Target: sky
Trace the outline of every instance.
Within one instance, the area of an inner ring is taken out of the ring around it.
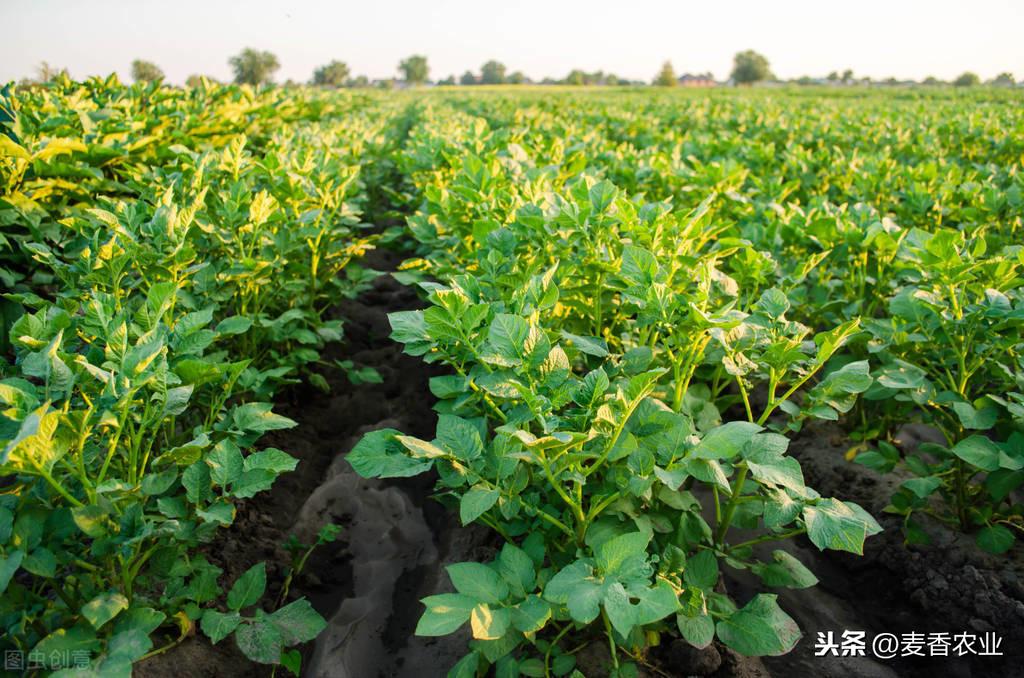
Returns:
[[[725,0],[700,2],[639,0],[508,0],[499,3],[482,0],[0,0],[0,83],[33,75],[40,61],[67,68],[75,78],[116,72],[127,79],[133,58],[156,62],[172,82],[182,83],[191,73],[230,79],[229,57],[247,46],[273,51],[281,63],[276,80],[308,81],[315,67],[336,58],[347,63],[353,74],[379,78],[395,77],[398,61],[416,52],[428,56],[432,80],[475,70],[492,58],[537,80],[546,76],[563,77],[572,69],[603,70],[628,79],[651,80],[665,60],[670,60],[678,73],[711,71],[718,79],[727,79],[735,52],[751,48],[767,56],[777,77],[790,78],[852,69],[857,77],[921,79],[929,75],[948,80],[969,69],[987,80],[1006,70],[1024,80],[1024,0],[855,0]]]

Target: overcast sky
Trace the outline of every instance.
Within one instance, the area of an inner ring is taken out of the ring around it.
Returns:
[[[374,78],[394,76],[399,59],[417,52],[428,56],[433,80],[460,74],[493,58],[538,80],[546,76],[562,77],[574,68],[612,72],[624,78],[650,80],[667,58],[680,73],[712,71],[717,78],[727,78],[734,52],[751,48],[766,55],[778,77],[820,76],[851,67],[857,76],[950,79],[968,69],[988,80],[1004,70],[1024,79],[1024,0],[781,0],[685,1],[537,0],[490,2],[483,0],[129,0],[0,0],[0,82],[32,75],[40,61],[67,68],[75,78],[115,71],[126,77],[134,57],[155,61],[175,83],[194,73],[229,78],[228,57],[248,45],[276,53],[282,65],[276,79],[308,80],[315,66],[336,58],[348,63],[353,72]]]

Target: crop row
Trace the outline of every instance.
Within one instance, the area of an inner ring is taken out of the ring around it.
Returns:
[[[282,450],[259,444],[263,434],[296,425],[272,410],[271,399],[282,387],[305,378],[327,387],[314,370],[324,343],[341,339],[342,324],[324,314],[339,298],[356,294],[371,277],[358,263],[375,239],[360,222],[367,196],[359,168],[370,145],[384,143],[382,115],[357,98],[316,98],[232,88],[184,91],[95,80],[21,92],[4,100],[11,122],[0,134],[0,272],[6,290],[3,344],[15,361],[0,363],[0,647],[33,659],[36,667],[77,675],[84,664],[102,676],[130,675],[132,662],[168,649],[200,627],[215,643],[233,631],[240,648],[257,662],[284,663],[297,672],[298,654],[285,649],[316,636],[324,622],[304,599],[242,617],[264,595],[265,573],[261,563],[239,578],[221,605],[220,567],[199,548],[234,520],[236,503],[268,489],[298,461]]]
[[[453,372],[430,382],[440,416],[435,440],[420,440],[389,429],[368,435],[348,457],[357,471],[367,476],[399,477],[437,470],[437,494],[469,521],[487,524],[506,542],[495,562],[458,564],[449,570],[456,593],[429,597],[417,633],[442,636],[469,622],[475,640],[452,674],[470,676],[493,663],[499,675],[564,675],[575,665],[567,650],[605,635],[615,675],[629,675],[661,632],[677,631],[699,648],[717,639],[745,655],[782,654],[795,646],[800,632],[768,592],[738,608],[720,591],[720,566],[751,570],[768,587],[806,587],[817,579],[783,549],[759,559],[752,546],[805,534],[815,546],[861,553],[865,539],[881,527],[856,504],[822,496],[806,486],[798,461],[786,455],[788,438],[812,420],[844,420],[860,462],[886,472],[901,464],[906,475],[887,510],[903,516],[908,542],[926,542],[919,512],[976,534],[979,547],[998,554],[1009,550],[1023,522],[1013,492],[1024,480],[1022,320],[1021,155],[1020,117],[1001,107],[968,112],[952,102],[888,109],[878,100],[842,110],[832,103],[799,112],[759,99],[557,98],[451,95],[423,105],[398,164],[420,258],[408,260],[398,278],[422,286],[428,309],[391,314],[393,337],[428,362],[441,362]],[[903,456],[892,442],[909,421],[932,425],[944,438]],[[759,531],[754,538],[732,536],[735,528]]]
[[[388,429],[368,434],[347,457],[358,473],[381,478],[437,473],[437,496],[468,522],[487,524],[502,545],[493,563],[460,563],[448,569],[455,591],[429,597],[417,633],[444,636],[469,623],[474,640],[452,675],[568,675],[582,646],[602,645],[615,676],[633,675],[665,633],[704,648],[715,639],[745,655],[777,655],[793,649],[801,632],[769,591],[738,607],[723,586],[725,568],[749,570],[769,588],[814,586],[816,576],[776,542],[804,536],[817,547],[859,553],[880,525],[857,504],[816,493],[787,449],[793,437],[825,420],[845,429],[856,461],[899,478],[888,512],[900,516],[908,542],[926,543],[932,520],[973,534],[982,550],[1005,554],[1024,524],[1016,492],[1024,480],[1024,392],[1022,251],[1024,116],[998,99],[639,94],[351,94],[209,86],[184,90],[94,80],[6,92],[0,102],[0,511],[0,647],[45,658],[55,672],[84,655],[97,675],[128,675],[134,661],[169,649],[199,628],[216,643],[230,634],[249,658],[299,671],[294,645],[313,638],[324,623],[305,600],[265,599],[266,573],[258,564],[228,587],[208,543],[234,520],[237,503],[268,489],[297,460],[259,441],[265,433],[295,425],[270,405],[285,387],[303,380],[325,390],[324,368],[323,347],[344,334],[327,309],[362,290],[376,274],[358,264],[375,245],[414,250],[395,277],[422,290],[425,309],[391,314],[393,339],[446,371],[429,383],[440,419],[432,441]],[[932,428],[938,442],[904,448],[901,433],[911,422]],[[368,227],[396,216],[406,217],[403,227]]]

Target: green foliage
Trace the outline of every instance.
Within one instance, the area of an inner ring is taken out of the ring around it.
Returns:
[[[154,652],[153,639],[184,639],[202,607],[221,599],[217,569],[198,550],[235,519],[235,504],[269,489],[298,460],[260,442],[264,434],[296,425],[274,411],[270,402],[281,387],[309,374],[324,345],[341,337],[341,321],[324,317],[327,307],[363,288],[369,278],[354,264],[373,241],[360,233],[359,157],[377,122],[360,116],[357,100],[331,102],[206,85],[194,92],[149,85],[126,88],[112,78],[14,93],[0,157],[0,274],[5,280],[4,356],[0,363],[0,469],[5,489],[0,504],[0,648],[45,653],[72,645],[89,653],[94,671],[103,675]],[[297,640],[258,617],[239,621],[238,640],[262,660],[282,660],[270,650],[307,639]],[[232,614],[256,602],[265,583],[256,568],[228,592],[229,613],[205,623],[220,633],[232,623]]]
[[[131,70],[133,81],[147,83],[161,80],[165,77],[163,72],[155,63],[139,59],[132,61]]]
[[[349,66],[343,62],[334,60],[326,64],[315,69],[312,80],[312,85],[336,88],[345,86],[348,81],[350,74]]]
[[[481,68],[481,84],[503,84],[506,80],[506,69],[505,64],[492,60],[485,63]]]
[[[737,84],[749,84],[773,78],[767,58],[751,49],[735,54],[733,69],[731,73],[732,80]]]
[[[421,55],[413,55],[401,61],[399,65],[399,71],[401,71],[406,82],[412,85],[420,85],[426,82],[429,77],[429,68],[426,57]]]
[[[238,84],[259,85],[272,82],[273,74],[279,69],[280,65],[276,55],[268,51],[263,51],[251,48],[245,48],[238,54],[229,58],[229,63],[234,73],[234,82]]]
[[[678,85],[675,71],[670,61],[666,61],[657,75],[654,79],[653,84],[656,86],[669,87]]]
[[[200,619],[200,628],[214,644],[233,634],[237,646],[247,658],[255,662],[265,664],[283,664],[298,677],[300,665],[297,661],[297,656],[290,653],[287,648],[313,639],[326,627],[326,623],[305,598],[301,598],[268,613],[257,607],[249,617],[243,614],[244,610],[253,606],[264,596],[266,579],[263,562],[248,570],[235,581],[228,593],[227,600],[227,613],[211,608],[205,609]]]
[[[978,75],[972,72],[964,72],[953,81],[953,85],[957,87],[970,87],[979,85],[981,81]]]

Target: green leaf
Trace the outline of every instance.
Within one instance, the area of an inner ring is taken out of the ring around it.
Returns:
[[[605,357],[609,354],[607,342],[603,339],[597,337],[574,335],[562,329],[561,337],[566,340],[575,348],[582,353],[601,358]]]
[[[74,507],[71,511],[73,520],[82,532],[88,536],[96,538],[104,536],[107,532],[108,518],[108,514],[106,510],[96,505],[86,505],[79,507]]]
[[[228,593],[227,602],[229,609],[237,611],[254,604],[262,597],[266,586],[266,575],[265,562],[262,561],[253,566],[237,579]]]
[[[442,449],[432,443],[428,442],[410,436],[398,435],[394,438],[401,443],[414,457],[430,459],[447,457],[449,455]]]
[[[998,555],[1005,553],[1013,546],[1015,539],[1014,535],[1009,529],[1002,525],[996,525],[988,526],[980,530],[976,537],[976,542],[979,547],[987,552]]]
[[[53,578],[56,574],[57,562],[55,554],[45,547],[38,547],[25,557],[21,565],[23,569],[40,577],[49,578]]]
[[[367,478],[411,477],[425,472],[431,468],[432,462],[412,458],[405,451],[405,446],[396,438],[401,433],[394,429],[382,429],[366,434],[345,458],[360,476]]]
[[[776,656],[784,654],[793,649],[802,635],[796,623],[777,605],[777,597],[772,594],[758,594],[741,609],[726,619],[719,621],[716,626],[717,635],[726,646],[745,656]]]
[[[192,394],[194,389],[192,384],[186,385],[168,389],[165,398],[163,412],[163,416],[177,416],[183,413]]]
[[[640,589],[636,594],[635,615],[636,624],[641,625],[651,624],[677,612],[680,608],[678,597],[670,584],[663,580],[658,580],[656,584],[652,587]]]
[[[297,459],[279,449],[270,447],[252,453],[245,457],[243,463],[243,471],[247,472],[257,470],[269,471],[275,476],[287,472],[293,471],[299,464]]]
[[[996,471],[1000,466],[999,448],[989,439],[980,435],[972,435],[953,446],[952,451],[956,456],[977,468],[987,471]]]
[[[285,645],[289,646],[310,641],[317,637],[327,624],[323,618],[312,606],[306,598],[300,598],[268,615],[267,619],[277,627]]]
[[[81,608],[81,612],[94,628],[99,629],[122,611],[128,608],[129,602],[126,597],[117,592],[108,592],[95,597]]]
[[[599,569],[607,577],[625,577],[644,567],[647,561],[647,547],[652,537],[650,533],[635,532],[615,537],[604,542],[596,550],[596,561]]]
[[[36,644],[31,652],[43,660],[48,668],[59,668],[63,659],[83,653],[90,654],[98,650],[101,645],[93,629],[80,625],[69,628],[62,628],[51,633]],[[52,658],[57,658],[57,662],[53,662]]]
[[[480,661],[480,654],[474,651],[469,653],[457,662],[447,673],[446,678],[476,678],[478,672]]]
[[[484,564],[472,562],[450,564],[446,569],[453,584],[458,592],[477,601],[492,604],[499,604],[508,596],[509,590],[508,586],[498,574],[491,568]]]
[[[719,570],[717,558],[714,553],[708,550],[702,550],[692,557],[687,559],[683,576],[686,583],[701,589],[712,590],[718,582],[719,576]]]
[[[252,319],[244,316],[231,316],[223,320],[216,326],[215,330],[217,334],[226,335],[237,335],[245,333],[252,327],[253,323]]]
[[[272,412],[273,405],[269,403],[248,403],[235,407],[231,414],[232,422],[236,430],[252,433],[264,433],[268,431],[293,428],[298,423],[290,419]]]
[[[464,595],[447,593],[428,597],[420,601],[427,607],[416,626],[415,635],[420,636],[440,636],[452,633],[470,619],[471,614],[478,602],[472,598]]]
[[[271,488],[277,476],[273,472],[261,469],[254,469],[252,470],[243,471],[239,478],[232,484],[230,494],[232,497],[241,498],[250,498],[261,492],[265,491]]]
[[[150,472],[142,479],[141,488],[144,494],[148,496],[156,496],[162,494],[168,490],[178,478],[178,468],[172,467],[164,471],[157,473]],[[83,527],[80,523],[78,527]]]
[[[209,467],[205,463],[197,462],[186,468],[182,474],[181,483],[186,490],[186,495],[189,502],[193,504],[199,504],[207,501],[212,497],[210,473]]]
[[[469,421],[454,415],[443,414],[438,417],[438,422],[436,430],[437,442],[442,447],[448,450],[458,459],[464,462],[470,462],[484,453],[484,447],[481,439],[480,430]]]
[[[460,518],[464,526],[470,524],[492,507],[497,501],[500,495],[499,489],[489,489],[485,487],[474,487],[464,494],[460,501]]]
[[[635,608],[630,602],[628,594],[621,583],[615,582],[608,586],[603,599],[604,608],[613,627],[623,636],[628,636],[632,629],[637,623],[637,617]]]
[[[594,620],[600,612],[600,605],[604,589],[603,585],[592,577],[592,567],[585,561],[579,560],[563,568],[550,579],[544,589],[544,598],[555,604],[566,605],[573,619],[582,623],[588,623]]]
[[[526,320],[518,316],[509,314],[497,314],[489,327],[487,342],[487,350],[483,360],[487,362],[504,367],[513,367],[521,364],[525,353],[525,347],[529,332],[529,325]]]
[[[257,619],[253,621],[241,624],[235,631],[236,644],[246,657],[255,662],[266,664],[279,663],[283,646],[283,640],[277,627],[264,619]]]
[[[926,498],[941,486],[942,482],[940,478],[932,476],[921,478],[914,478],[904,481],[900,486],[909,490],[920,498]]]
[[[210,469],[211,480],[216,486],[226,487],[237,480],[243,469],[243,458],[238,446],[228,439],[219,442],[206,457],[206,462]]]
[[[14,551],[5,557],[0,555],[0,596],[4,593],[11,579],[20,566],[25,554],[23,551]]]
[[[863,545],[868,533],[869,528],[877,527],[872,518],[873,525],[868,524],[863,517],[847,505],[836,499],[824,499],[816,505],[809,505],[804,508],[803,515],[810,540],[821,550],[830,549],[847,551],[859,555],[863,555]]]
[[[517,605],[511,608],[513,625],[518,630],[524,633],[534,633],[542,629],[552,614],[551,606],[537,595],[530,595]]]
[[[714,428],[705,435],[699,444],[690,454],[695,457],[705,459],[714,459],[718,460],[731,459],[737,456],[754,435],[764,429],[760,426],[749,422],[735,421]]]
[[[693,617],[689,617],[683,614],[677,614],[676,619],[678,629],[686,641],[698,649],[702,649],[710,645],[714,637],[715,629],[715,624],[712,618],[707,615],[700,615]]]
[[[510,543],[506,543],[503,547],[496,562],[499,573],[509,585],[512,592],[518,597],[522,597],[534,589],[535,579],[534,565],[529,555],[523,550]]]
[[[119,658],[131,662],[137,661],[152,649],[153,643],[147,634],[140,629],[129,629],[115,634],[108,640],[107,651],[108,658]]]
[[[797,589],[808,588],[817,584],[818,580],[815,575],[800,562],[797,558],[785,551],[776,550],[772,553],[774,562],[769,564],[761,563],[756,563],[750,567],[755,575],[759,576],[765,585],[773,587],[781,587]]]
[[[113,628],[113,633],[119,633],[130,629],[139,630],[148,636],[162,624],[166,618],[166,614],[147,607],[133,607],[118,615]]]
[[[988,430],[994,426],[998,418],[999,412],[997,408],[991,406],[978,409],[966,402],[953,402],[952,407],[964,428],[974,430]]]
[[[794,458],[785,456],[776,449],[771,449],[765,445],[761,445],[752,451],[747,449],[744,453],[750,473],[756,479],[763,484],[793,490],[797,495],[806,496],[807,490],[799,462]],[[759,434],[755,439],[771,436],[776,436],[786,443],[785,438],[776,434]]]
[[[772,288],[764,291],[759,299],[753,307],[760,313],[772,319],[779,319],[790,309],[790,303],[785,293],[777,288]]]
[[[282,652],[280,661],[281,665],[297,678],[300,676],[302,663],[302,653],[295,649]]]
[[[217,644],[235,630],[241,622],[241,617],[238,612],[222,613],[213,609],[208,609],[204,611],[201,621],[201,629],[209,638],[213,644]]]

